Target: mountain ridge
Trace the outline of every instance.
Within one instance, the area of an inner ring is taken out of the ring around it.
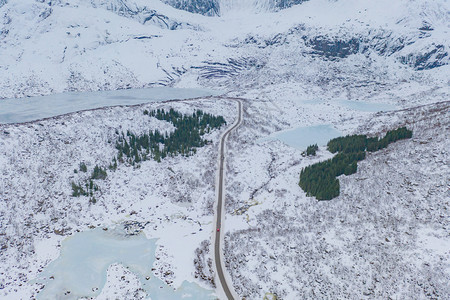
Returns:
[[[129,0],[80,0],[67,4],[60,1],[45,2],[29,0],[20,1],[10,0],[1,7],[0,49],[3,54],[0,64],[0,83],[3,88],[0,98],[12,98],[70,91],[89,91],[148,87],[162,85],[183,85],[188,81],[197,86],[213,86],[218,82],[208,80],[202,75],[210,64],[216,64],[215,69],[233,80],[225,85],[231,88],[243,71],[252,69],[251,65],[237,67],[227,61],[259,61],[252,75],[257,77],[264,76],[266,63],[279,54],[284,53],[275,74],[284,69],[284,62],[298,63],[299,57],[288,55],[288,51],[295,51],[311,64],[310,73],[326,63],[330,69],[340,69],[342,73],[359,72],[359,65],[368,67],[380,59],[388,59],[394,63],[378,76],[385,77],[387,73],[400,74],[408,82],[429,69],[447,68],[449,63],[448,6],[447,1],[397,1],[389,12],[382,14],[386,0],[375,3],[363,3],[353,0],[328,1],[324,0],[313,0],[276,12],[251,12],[227,14],[223,17],[207,17],[176,9],[159,1]],[[445,82],[444,69],[433,73],[440,81]],[[320,72],[315,74],[319,78],[324,74]],[[222,71],[217,64],[225,65]]]

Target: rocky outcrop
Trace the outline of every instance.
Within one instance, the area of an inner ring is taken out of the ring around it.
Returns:
[[[417,70],[427,70],[439,67],[445,65],[449,64],[449,56],[448,51],[444,45],[435,45],[431,48],[427,49],[423,52],[414,54],[414,52],[406,56],[401,57],[400,59],[402,63],[409,65],[413,67]]]
[[[165,15],[151,8],[146,6],[138,5],[136,2],[124,0],[116,0],[104,1],[98,0],[100,1],[93,1],[91,2],[94,7],[101,7],[113,12],[121,16],[138,20],[142,24],[152,24],[164,29],[174,30],[184,28],[189,28],[193,29],[195,27],[185,22],[182,22]]]
[[[220,16],[221,8],[225,5],[230,7],[230,3],[223,3],[228,0],[162,0],[163,2],[172,6],[175,8],[187,11],[193,13],[201,14],[207,16]],[[253,4],[259,9],[265,11],[279,11],[277,10],[288,8],[294,5],[303,3],[309,0],[279,0],[261,1],[255,0]],[[239,6],[239,1],[234,5]]]
[[[309,1],[307,0],[274,0],[275,4],[274,2],[276,8],[283,9],[288,8],[294,5],[301,4],[304,2]]]
[[[219,0],[163,0],[163,2],[172,6],[175,8],[187,11],[193,13],[201,14],[207,16],[218,16],[220,9]]]

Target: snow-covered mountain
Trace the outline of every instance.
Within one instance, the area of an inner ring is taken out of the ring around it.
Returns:
[[[447,1],[367,1],[345,0],[335,1],[319,0],[309,1],[278,12],[267,12],[267,7],[283,7],[292,2],[256,1],[220,1],[221,17],[206,17],[176,9],[157,0],[79,0],[68,3],[59,1],[10,0],[0,8],[1,23],[0,97],[20,97],[74,90],[99,90],[160,85],[181,85],[185,84],[231,86],[242,81],[239,77],[250,73],[265,80],[276,81],[270,74],[274,72],[278,78],[295,77],[297,81],[333,81],[338,78],[353,81],[354,73],[362,81],[373,81],[374,76],[384,85],[386,80],[398,78],[408,81],[416,77],[430,77],[421,71],[440,67],[447,68],[449,43],[449,5]],[[187,2],[170,2],[176,7],[184,8]],[[445,72],[437,70],[434,74],[443,81]],[[326,74],[318,70],[325,66],[334,71]],[[308,71],[290,66],[308,64]],[[198,8],[205,7],[201,2],[190,2]]]

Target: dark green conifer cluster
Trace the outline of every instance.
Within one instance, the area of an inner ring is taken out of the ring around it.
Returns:
[[[347,153],[352,152],[365,151],[374,152],[387,147],[387,145],[398,140],[410,138],[412,137],[412,132],[405,127],[402,127],[394,130],[388,131],[384,137],[380,139],[378,137],[374,137],[370,138],[365,135],[354,135],[336,138],[329,141],[327,145],[328,150],[333,153],[339,152],[343,152]]]
[[[179,154],[187,156],[196,153],[196,148],[203,146],[209,142],[201,137],[215,128],[219,128],[226,123],[222,116],[214,116],[199,110],[190,115],[184,115],[172,109],[168,111],[158,109],[151,111],[146,110],[142,113],[149,116],[172,123],[176,129],[170,134],[162,133],[157,130],[152,130],[142,135],[137,135],[129,131],[125,134],[120,134],[117,129],[115,134],[119,135],[116,145],[118,152],[118,156],[109,164],[108,169],[112,171],[116,170],[118,166],[118,162],[126,162],[139,167],[139,162],[147,160],[151,158],[159,161],[168,156],[173,156]],[[99,187],[95,184],[95,180],[104,180],[107,176],[106,168],[96,165],[91,174],[84,182],[78,183],[72,182],[72,197],[89,196],[91,203],[96,203],[95,192],[99,191]],[[83,162],[79,164],[79,171],[83,172],[87,172],[87,165]],[[73,171],[78,174],[78,168]]]
[[[306,152],[306,156],[315,156],[317,151],[318,151],[318,145],[316,144],[312,145],[311,145],[307,147]]]
[[[71,183],[72,189],[72,196],[74,197],[87,196],[91,197],[89,201],[95,204],[96,200],[94,196],[95,192],[99,191],[99,187],[95,184],[94,180],[102,180],[106,179],[107,175],[106,169],[103,168],[96,165],[93,170],[90,177],[86,179],[84,183],[79,183],[77,184],[74,182]],[[84,162],[80,164],[80,168],[83,172],[87,172],[87,167]]]
[[[118,152],[118,160],[122,162],[125,161],[133,165],[151,158],[158,161],[168,156],[174,156],[180,154],[186,156],[196,153],[196,148],[203,146],[209,142],[201,138],[205,133],[209,133],[212,129],[219,128],[226,123],[222,116],[214,116],[199,110],[190,115],[184,115],[172,109],[166,111],[163,109],[159,109],[148,112],[144,110],[144,114],[172,123],[176,129],[171,134],[162,133],[157,130],[150,131],[141,135],[137,135],[129,131],[125,134],[120,135],[116,144]]]
[[[85,173],[87,172],[87,167],[85,163],[83,162],[82,161],[79,165],[80,172],[81,171]]]
[[[343,174],[348,175],[356,173],[357,169],[357,162],[363,160],[366,155],[366,151],[373,152],[387,147],[387,145],[398,140],[411,138],[413,133],[404,126],[395,130],[388,131],[384,138],[374,137],[370,138],[365,135],[354,135],[336,138],[329,141],[326,148],[333,153],[339,152],[336,156],[331,159],[306,167],[301,172],[299,186],[306,192],[308,196],[314,196],[319,200],[329,200],[338,196],[340,192],[340,188],[339,181],[336,177]]]

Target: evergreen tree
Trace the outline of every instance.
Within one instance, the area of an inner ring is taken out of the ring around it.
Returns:
[[[308,156],[315,156],[316,154],[317,149],[318,151],[318,145],[316,144],[312,145],[311,145],[307,147],[306,154]]]
[[[82,161],[79,165],[79,167],[80,171],[85,172],[87,172],[87,167],[85,163],[83,162]]]

